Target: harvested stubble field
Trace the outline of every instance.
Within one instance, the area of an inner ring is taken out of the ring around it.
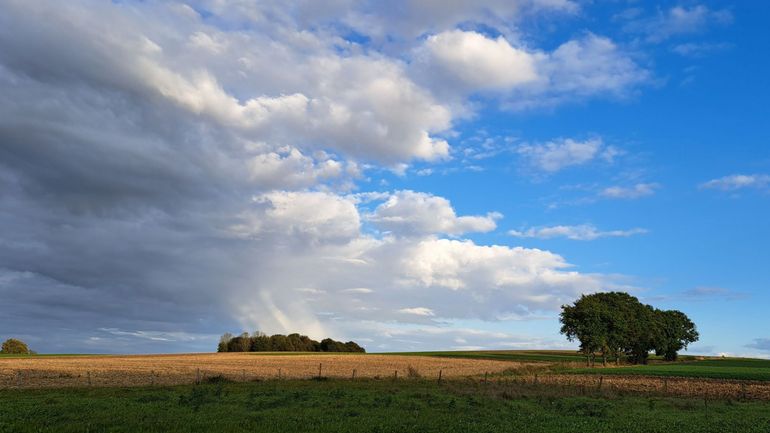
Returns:
[[[762,381],[730,380],[718,379],[644,376],[634,375],[625,376],[617,375],[602,376],[596,375],[560,374],[558,375],[546,375],[521,379],[532,382],[536,381],[540,384],[568,387],[573,388],[577,387],[587,392],[601,391],[648,394],[693,397],[703,397],[713,399],[745,399],[770,400],[770,383]]]
[[[142,355],[106,356],[0,358],[0,388],[44,388],[102,386],[132,386],[189,384],[208,378],[220,376],[233,381],[247,381],[282,378],[291,379],[307,379],[319,376],[319,363],[321,367],[321,376],[333,378],[351,378],[354,373],[357,378],[392,378],[397,374],[399,378],[420,376],[426,378],[438,378],[439,372],[446,379],[490,373],[494,374],[517,368],[525,368],[528,364],[505,361],[459,359],[407,356],[347,354],[277,354],[223,353],[217,354]]]

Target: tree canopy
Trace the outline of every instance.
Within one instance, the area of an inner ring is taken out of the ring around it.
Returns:
[[[8,339],[2,343],[2,348],[0,351],[0,353],[5,354],[31,354],[33,353],[29,348],[26,343],[20,340],[12,338]]]
[[[682,312],[675,310],[660,310],[642,303],[635,297],[623,292],[607,292],[584,295],[571,305],[563,305],[560,317],[561,333],[565,334],[569,341],[580,341],[580,350],[592,363],[596,354],[600,354],[605,365],[608,357],[613,357],[618,361],[622,355],[634,363],[646,363],[649,355],[652,351],[670,361],[676,360],[679,351],[686,348],[689,344],[698,340],[699,336],[694,323]]]
[[[336,341],[329,338],[324,339],[320,342],[313,340],[306,336],[295,333],[287,335],[278,334],[270,336],[257,331],[251,335],[245,332],[238,336],[226,333],[220,338],[217,351],[222,352],[254,352],[277,351],[308,352],[366,352],[363,348],[353,341],[345,342]]]

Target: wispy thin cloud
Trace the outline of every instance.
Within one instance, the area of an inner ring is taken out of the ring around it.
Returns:
[[[770,338],[755,338],[752,343],[746,345],[745,347],[756,349],[767,352],[770,352]]]
[[[582,165],[596,160],[600,160],[611,163],[621,152],[614,147],[605,145],[599,137],[581,141],[568,138],[554,140],[543,143],[529,144],[522,144],[515,150],[525,161],[528,165],[540,171],[548,173],[555,173],[568,167]]]
[[[729,49],[732,45],[728,43],[696,43],[690,42],[675,45],[672,49],[673,52],[686,57],[702,57],[708,54]]]
[[[629,186],[616,186],[608,187],[602,190],[599,195],[602,197],[612,199],[634,199],[653,195],[660,187],[660,185],[656,183],[639,183]]]
[[[660,43],[676,36],[699,33],[710,27],[730,25],[733,21],[733,14],[727,9],[715,10],[700,4],[689,7],[685,6],[676,6],[666,10],[660,10],[656,15],[646,18],[639,17],[641,11],[636,9],[634,14],[630,15],[632,19],[624,26],[625,31],[644,35],[647,42]]]
[[[635,228],[627,230],[613,230],[603,231],[592,225],[588,224],[574,226],[561,225],[545,227],[535,227],[520,231],[516,230],[509,231],[508,234],[515,237],[526,238],[536,238],[540,239],[563,238],[574,240],[587,241],[610,237],[629,237],[634,235],[647,233],[648,231],[642,228]]]
[[[744,175],[746,174],[734,174],[710,180],[701,184],[700,189],[713,189],[725,191],[732,191],[750,188],[767,188],[770,184],[770,175],[760,174]]]
[[[718,287],[697,287],[684,291],[682,294],[683,297],[695,300],[707,299],[711,298],[711,299],[715,298],[727,300],[737,300],[744,299],[749,296],[745,293],[739,292],[724,288]]]
[[[423,307],[414,307],[410,308],[403,308],[398,311],[399,313],[430,317],[435,316],[435,314],[433,310],[429,308]]]

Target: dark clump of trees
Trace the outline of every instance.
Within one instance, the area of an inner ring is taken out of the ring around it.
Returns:
[[[578,340],[580,344],[580,351],[586,355],[589,363],[593,364],[597,354],[601,356],[604,365],[608,358],[613,358],[619,363],[622,356],[632,363],[647,363],[651,351],[669,361],[676,361],[679,350],[686,349],[689,344],[698,340],[699,336],[695,325],[684,313],[674,310],[660,310],[640,302],[637,298],[622,292],[609,292],[584,295],[571,305],[564,305],[560,316],[561,332],[571,341]]]
[[[365,349],[353,341],[342,342],[327,338],[319,342],[308,337],[297,333],[286,335],[277,334],[270,336],[260,332],[256,332],[250,335],[246,333],[237,336],[227,333],[221,336],[217,350],[219,352],[290,352],[354,352],[365,353]]]
[[[31,351],[26,343],[20,340],[12,338],[10,338],[3,342],[1,348],[0,353],[5,354],[34,354],[35,352]]]

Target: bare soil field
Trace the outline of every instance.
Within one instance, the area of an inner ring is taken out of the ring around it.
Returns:
[[[499,373],[509,369],[525,367],[529,364],[505,361],[440,358],[412,356],[345,354],[278,354],[219,353],[207,354],[147,355],[7,358],[0,360],[0,388],[44,388],[102,386],[132,386],[188,384],[218,376],[237,381],[284,378],[289,379],[307,379],[319,376],[319,364],[322,377],[339,378],[370,378],[414,377],[438,378],[440,371],[443,378],[467,377],[486,373]]]

